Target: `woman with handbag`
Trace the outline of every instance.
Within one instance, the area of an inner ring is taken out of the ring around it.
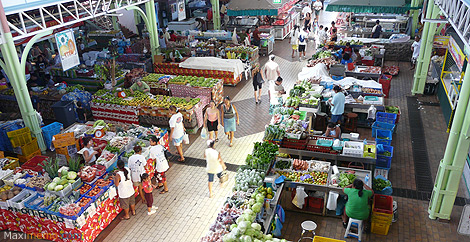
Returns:
[[[163,187],[164,189],[159,193],[162,194],[166,193],[170,190],[168,190],[166,175],[165,173],[169,168],[169,166],[166,155],[167,151],[163,145],[158,144],[159,140],[160,139],[154,136],[150,136],[150,144],[151,146],[149,152],[149,158],[154,160],[155,162],[155,175],[154,175],[158,184],[157,190],[158,189]]]
[[[261,93],[262,85],[264,82],[264,80],[260,71],[260,69],[258,65],[257,64],[253,70],[252,76],[253,76],[254,95],[255,99],[255,103],[257,104],[261,102]]]
[[[183,123],[183,117],[176,107],[172,105],[169,109],[171,116],[169,123],[171,131],[170,132],[170,137],[180,156],[179,162],[184,162],[185,160],[183,154],[183,149],[182,145],[186,135],[185,130]]]
[[[207,143],[208,148],[205,151],[204,156],[206,160],[207,164],[206,166],[206,170],[208,174],[208,185],[210,196],[211,199],[213,197],[212,188],[212,184],[214,180],[214,175],[217,175],[221,183],[221,184],[226,181],[226,176],[223,180],[222,176],[227,174],[223,174],[223,172],[226,168],[226,166],[221,157],[220,152],[219,152],[214,148],[215,142],[214,140],[208,140]]]

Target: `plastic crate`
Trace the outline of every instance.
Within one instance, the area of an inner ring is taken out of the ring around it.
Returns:
[[[383,222],[372,221],[371,226],[371,232],[375,234],[383,235],[387,235],[391,224],[389,223],[381,223]]]
[[[375,122],[374,122],[371,128],[372,128],[372,136],[375,137],[376,135],[376,131],[380,129],[383,130],[387,130],[394,131],[395,127],[395,125],[393,124],[385,123],[377,121]]]
[[[40,155],[38,156],[34,156],[34,157],[30,159],[21,166],[23,169],[27,169],[38,172],[42,172],[43,170],[43,168],[39,165],[44,164],[42,163],[50,157],[44,156],[40,156]]]
[[[378,157],[391,157],[389,158],[393,157],[393,153],[394,149],[393,146],[383,145],[383,150],[384,151],[380,152],[377,153]],[[385,156],[384,154],[385,152],[389,152],[391,153],[390,156]]]
[[[381,169],[385,169],[389,170],[391,167],[391,157],[381,156],[377,156],[376,163],[376,168]]]
[[[397,115],[395,123],[398,123],[399,121],[399,120],[401,113],[401,108],[398,106],[394,106],[398,108],[398,114],[395,115]]]
[[[379,139],[390,140],[391,142],[392,138],[392,133],[393,135],[392,131],[389,130],[377,129],[375,134],[374,138]]]
[[[281,147],[286,148],[296,149],[303,150],[306,148],[308,139],[302,139],[298,140],[294,139],[290,139],[284,138],[282,142]]]
[[[24,128],[8,132],[7,133],[8,138],[9,138],[11,143],[13,147],[19,147],[29,143],[32,141],[32,138],[30,129],[27,127]]]
[[[89,189],[91,190],[87,192],[84,196],[84,197],[91,198],[93,202],[97,200],[104,192],[105,190],[103,188],[97,187],[93,187],[93,189]],[[101,189],[100,190],[98,194],[94,196],[89,196],[89,194],[91,191],[92,190],[97,188]]]
[[[324,199],[322,198],[312,197],[308,197],[308,210],[314,212],[318,213],[322,213],[323,211],[324,203]]]
[[[383,213],[377,212],[373,212],[372,215],[372,221],[383,222],[387,222],[391,223],[393,218],[393,214]]]
[[[25,207],[24,203],[32,196],[36,195],[37,193],[30,190],[24,189],[14,197],[8,200],[7,202],[9,207],[20,209],[26,208]]]
[[[332,75],[331,78],[336,81],[338,81],[344,79],[344,76],[340,76]]]
[[[36,156],[40,156],[41,155],[41,151],[39,148],[38,150],[27,156],[25,156],[19,155],[18,158],[20,162],[20,163],[24,163]]]
[[[341,240],[333,239],[319,236],[314,236],[313,242],[347,242],[343,240]]]
[[[4,157],[11,160],[14,160],[7,165],[3,167],[3,170],[13,170],[17,167],[19,167],[19,160],[18,158],[10,157]]]
[[[59,148],[68,146],[73,145],[76,143],[75,137],[73,133],[67,133],[63,134],[58,134],[53,136],[53,140],[52,142],[55,148]]]
[[[333,143],[333,140],[319,139],[317,139],[316,144],[318,146],[328,147],[332,147]]]
[[[397,118],[397,114],[392,113],[378,112],[376,114],[376,121],[392,124],[395,124]]]
[[[385,139],[380,139],[376,138],[376,144],[380,144],[384,145],[391,146],[391,141],[393,140],[387,139],[389,140]]]
[[[393,214],[393,197],[386,195],[381,195],[375,194],[374,197],[372,211],[375,212],[390,214]]]
[[[366,66],[374,66],[374,61],[376,60],[368,60],[362,59],[362,64]]]
[[[37,139],[36,137],[33,137],[32,141],[22,146],[14,148],[14,152],[20,155],[27,156],[28,156],[40,149],[39,148],[38,144]]]
[[[44,138],[47,148],[51,148],[50,147],[52,143],[52,139],[54,135],[59,134],[63,126],[62,124],[58,122],[55,122],[41,128],[43,133]]]
[[[76,119],[75,107],[73,101],[59,101],[55,103],[50,107],[53,109],[56,119],[62,123],[66,127],[70,126],[71,124],[75,123]]]
[[[33,197],[27,199],[24,203],[25,207],[26,207],[33,210],[39,210],[38,207],[39,203],[40,205],[42,201],[37,203],[38,204],[32,204],[36,199],[40,198],[44,198],[44,195],[43,195],[39,193],[38,192],[35,196],[31,196]]]
[[[358,157],[363,157],[364,148],[364,144],[363,142],[349,141],[345,141],[344,144],[343,151],[343,155]]]

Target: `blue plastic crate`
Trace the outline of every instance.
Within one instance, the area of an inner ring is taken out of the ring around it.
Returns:
[[[344,79],[344,76],[337,76],[333,75],[331,76],[333,80],[338,81]]]
[[[43,127],[42,128],[43,134],[47,149],[48,147],[49,149],[52,143],[52,139],[54,135],[59,134],[63,126],[62,124],[58,122],[55,122]]]
[[[395,124],[396,122],[397,116],[398,115],[393,113],[377,112],[376,115],[376,121],[377,121],[390,124]]]
[[[390,140],[391,142],[392,138],[392,133],[393,135],[392,131],[389,130],[377,129],[373,137],[377,139]]]
[[[33,210],[39,210],[37,206],[43,202],[39,202],[39,203],[35,205],[31,204],[34,201],[38,198],[41,197],[43,198],[45,196],[38,193],[34,196],[33,196],[25,201],[24,203],[25,207],[26,207]]]
[[[382,156],[377,156],[376,161],[376,169],[384,169],[388,170],[392,167],[391,166],[392,157]]]
[[[379,156],[386,157],[391,157],[389,158],[393,157],[393,150],[394,150],[393,146],[385,145],[383,145],[383,151],[381,152],[377,152],[378,158]],[[391,153],[391,155],[389,156],[384,156],[383,153],[386,152],[387,152],[387,151]]]
[[[0,150],[13,152],[13,147],[9,138],[7,134],[8,132],[17,130],[25,127],[22,121],[14,121],[7,122],[5,123],[0,125]]]
[[[393,124],[385,123],[377,121],[373,123],[372,128],[372,136],[375,137],[376,135],[376,131],[379,129],[383,130],[387,130],[394,131],[395,127],[395,125]]]
[[[383,144],[381,145],[391,146],[391,140],[379,139],[376,138],[376,144]]]

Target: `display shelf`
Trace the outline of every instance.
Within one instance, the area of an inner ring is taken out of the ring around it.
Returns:
[[[367,157],[367,158],[356,157],[343,155],[341,154],[335,154],[316,152],[305,150],[301,150],[285,148],[279,148],[279,153],[284,153],[286,154],[299,156],[299,159],[304,159],[304,157],[308,157],[320,159],[325,159],[329,160],[334,161],[333,165],[336,165],[340,163],[338,162],[358,162],[369,165],[372,167],[375,167],[376,161],[376,159]]]

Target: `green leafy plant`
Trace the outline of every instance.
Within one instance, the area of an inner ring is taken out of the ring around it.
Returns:
[[[58,172],[59,168],[59,166],[58,159],[48,158],[41,165],[48,174],[51,179],[52,179],[59,176]]]

